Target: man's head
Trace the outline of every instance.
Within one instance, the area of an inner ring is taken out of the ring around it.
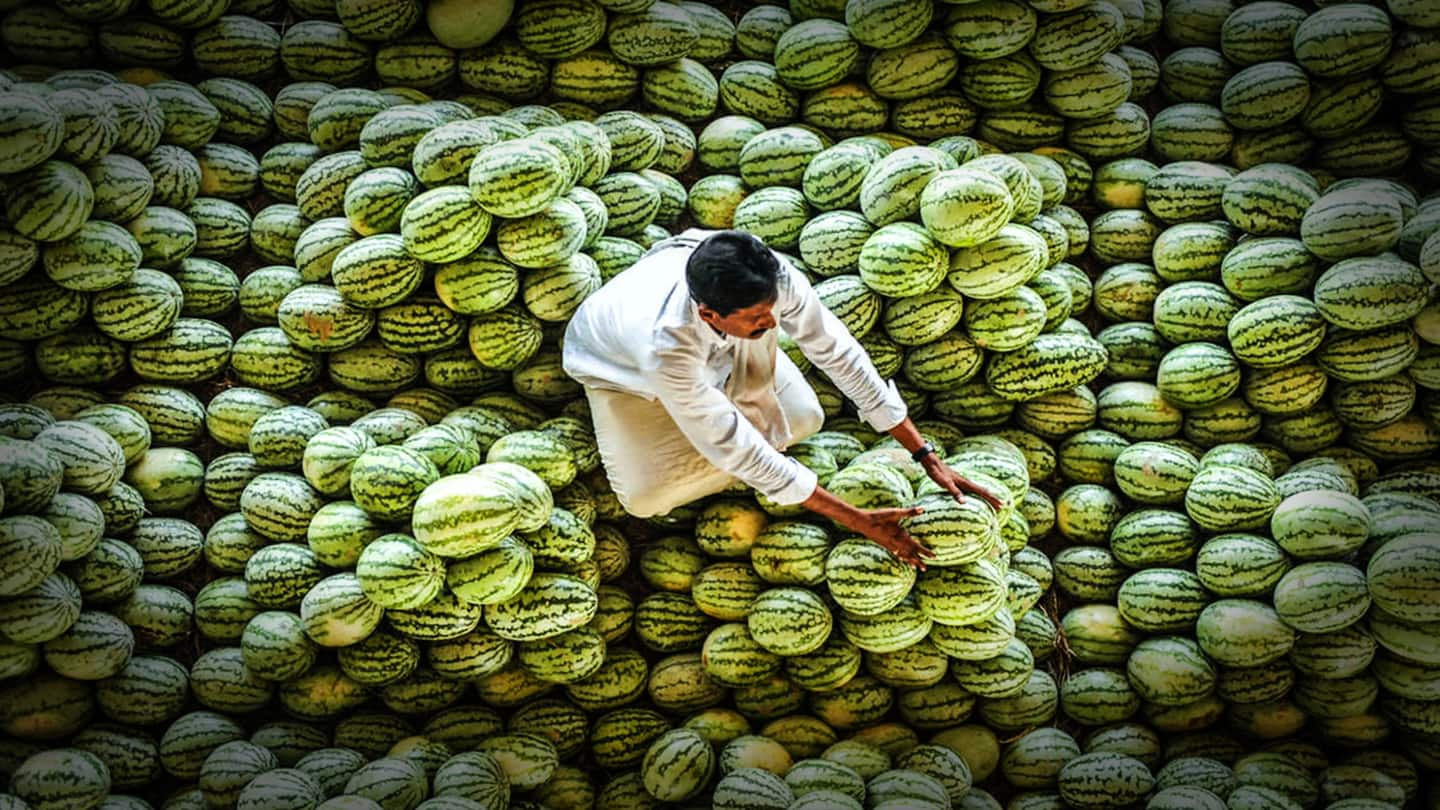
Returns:
[[[696,301],[701,318],[713,328],[730,336],[748,339],[758,338],[777,324],[771,310],[776,299],[781,268],[777,258],[757,237],[737,231],[724,231],[708,237],[694,251],[687,262],[686,278],[691,297]]]

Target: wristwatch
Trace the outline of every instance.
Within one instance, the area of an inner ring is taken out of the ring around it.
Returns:
[[[926,441],[912,453],[912,459],[918,463],[927,456],[934,454],[936,450],[935,446],[930,441]]]

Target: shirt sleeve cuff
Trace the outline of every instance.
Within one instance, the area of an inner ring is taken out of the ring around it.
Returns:
[[[796,469],[794,478],[786,485],[776,492],[766,493],[766,497],[776,504],[782,506],[788,506],[798,504],[809,498],[814,491],[818,483],[818,478],[814,471],[791,459],[792,463]]]
[[[908,409],[893,381],[889,381],[885,394],[880,403],[869,409],[859,412],[860,417],[875,430],[881,432],[887,432],[899,425],[908,416]]]

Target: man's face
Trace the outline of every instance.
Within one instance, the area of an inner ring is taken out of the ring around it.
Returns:
[[[721,316],[714,310],[703,304],[698,305],[699,314],[704,321],[718,331],[730,336],[743,339],[758,339],[777,325],[773,312],[775,300],[771,299]]]

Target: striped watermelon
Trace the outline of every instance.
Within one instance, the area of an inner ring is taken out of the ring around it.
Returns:
[[[1361,6],[1347,5],[1310,15],[1295,29],[1293,47],[1296,60],[1309,72],[1317,76],[1330,77],[1352,75],[1378,65],[1390,50],[1392,34],[1390,19],[1384,14],[1376,14]]]
[[[762,647],[777,655],[802,655],[818,649],[824,641],[833,620],[830,612],[814,593],[801,588],[783,587],[768,590],[757,597],[747,618],[747,624],[752,636]]]
[[[10,786],[14,795],[30,807],[57,810],[61,808],[82,808],[90,810],[101,807],[111,787],[111,772],[103,760],[94,754],[74,748],[59,748],[37,753],[20,762],[10,777]]]
[[[971,247],[962,248],[952,255],[947,281],[964,296],[979,299],[994,298],[1009,292],[1020,286],[1043,270],[1048,263],[1048,248],[1043,238],[1031,228],[1016,224],[1004,224],[996,235]]]
[[[496,230],[497,247],[506,259],[517,266],[529,268],[540,268],[562,263],[577,253],[585,240],[586,230],[584,213],[576,204],[567,199],[558,199],[532,214],[503,222]]]
[[[937,172],[955,168],[953,159],[948,154],[929,147],[904,147],[887,154],[869,169],[861,185],[859,202],[863,213],[872,224],[881,226],[912,217],[919,212],[923,191]]]
[[[457,754],[451,757],[437,769],[433,777],[433,792],[436,797],[454,797],[475,801],[483,807],[492,807],[509,803],[510,785],[500,764],[495,757],[485,752],[472,750]]]
[[[780,127],[761,132],[746,140],[736,157],[740,178],[751,188],[761,188],[773,185],[800,186],[804,172],[811,159],[824,149],[824,144],[814,132],[797,127]]]
[[[346,301],[354,306],[369,309],[376,309],[398,303],[415,290],[423,280],[423,265],[407,252],[403,237],[393,234],[379,234],[362,239],[341,249],[335,256],[331,271],[332,281]]]
[[[930,179],[921,195],[920,210],[922,221],[936,239],[952,247],[971,247],[982,243],[997,235],[1014,212],[1014,202],[1006,185],[987,172],[961,168],[938,173]]]
[[[1045,395],[1067,390],[1091,381],[1103,370],[1107,360],[1107,354],[1103,346],[1088,337],[1056,334],[1041,336],[1027,346],[1013,352],[997,355],[987,366],[986,381],[993,390],[1003,398],[1014,401],[1034,400]]]
[[[1277,584],[1273,598],[1276,612],[1285,623],[1301,632],[1322,633],[1344,629],[1359,620],[1370,607],[1371,598],[1365,583],[1365,573],[1344,562],[1307,562],[1296,566],[1286,573]]]
[[[512,789],[521,790],[532,790],[549,779],[557,766],[557,753],[553,744],[544,737],[529,732],[519,732],[498,735],[485,739],[476,750],[488,754],[495,760],[506,775]]]
[[[406,204],[398,225],[408,251],[422,261],[437,263],[451,262],[468,256],[483,242],[489,231],[490,217],[463,188],[446,186],[421,193]]]
[[[814,90],[833,84],[847,75],[856,64],[860,55],[860,45],[847,26],[834,20],[815,19],[806,20],[788,28],[777,40],[772,58],[779,77],[788,85],[798,90]]]
[[[357,505],[379,520],[397,520],[409,516],[422,492],[440,477],[439,471],[430,459],[413,449],[391,446],[381,446],[365,450],[356,458],[350,469],[350,485],[351,495]]]
[[[307,636],[321,647],[343,647],[360,642],[374,632],[383,617],[384,609],[366,597],[356,576],[347,573],[333,575],[322,579],[306,593],[300,604],[300,614]]]
[[[758,767],[745,767],[732,770],[721,777],[714,789],[713,806],[725,810],[738,810],[763,807],[790,807],[794,799],[794,794],[790,786],[779,776]]]
[[[1326,192],[1308,208],[1301,222],[1300,236],[1311,252],[1328,261],[1337,261],[1353,257],[1377,254],[1393,247],[1400,237],[1404,216],[1397,201],[1383,198],[1376,199],[1368,189],[1358,187]]]
[[[1302,170],[1279,163],[1266,163],[1248,169],[1235,176],[1227,184],[1221,202],[1226,217],[1233,224],[1254,235],[1273,236],[1297,234],[1306,210],[1319,198],[1317,184],[1312,176]]]
[[[522,217],[541,212],[565,191],[569,175],[565,156],[555,147],[540,142],[516,140],[483,147],[471,165],[468,177],[470,188],[478,204],[489,213],[505,217]]]
[[[959,69],[957,54],[941,36],[931,33],[920,37],[909,43],[881,50],[866,66],[865,77],[867,82],[880,97],[901,101],[922,98],[945,87],[955,76]]]
[[[674,729],[663,734],[650,745],[641,764],[640,773],[645,790],[651,797],[664,801],[680,801],[695,795],[706,787],[716,767],[714,754],[708,742],[698,732],[688,729]]]
[[[1203,610],[1196,625],[1196,636],[1200,646],[1211,659],[1222,666],[1260,666],[1284,657],[1294,644],[1295,632],[1282,621],[1277,611],[1267,604],[1255,600],[1237,599],[1222,599],[1212,603]]]
[[[832,548],[827,556],[825,568],[826,582],[830,595],[845,611],[858,615],[872,615],[884,612],[899,603],[909,591],[915,580],[914,570],[877,545],[856,541],[845,541]]]
[[[1343,556],[1363,545],[1370,532],[1371,516],[1364,504],[1355,496],[1340,492],[1314,490],[1295,494],[1282,501],[1271,518],[1271,533],[1278,544],[1292,555],[1304,559]]]
[[[277,768],[258,775],[241,789],[236,800],[236,807],[256,810],[262,807],[293,808],[304,807],[308,804],[323,800],[324,794],[318,781],[304,771],[292,768]]]
[[[51,425],[34,437],[33,442],[63,466],[62,485],[68,489],[90,495],[99,495],[110,490],[125,472],[126,458],[123,447],[109,434],[88,422],[62,421]]]
[[[445,583],[445,564],[439,557],[421,547],[406,535],[395,534],[380,536],[365,546],[356,563],[356,576],[367,598],[384,608],[414,609],[432,601]]]
[[[1335,263],[1315,281],[1313,292],[1314,301],[1321,315],[1329,322],[1343,329],[1372,330],[1406,321],[1419,314],[1425,297],[1420,292],[1428,282],[1418,268],[1408,262],[1377,257],[1348,259]],[[1351,246],[1360,241],[1356,236],[1336,235],[1338,239]],[[1379,253],[1384,247],[1368,248],[1361,246],[1357,252]],[[1319,251],[1307,242],[1307,247],[1318,255]],[[1365,226],[1364,230],[1373,234],[1374,227]],[[1373,206],[1366,211],[1380,210],[1378,206]],[[1366,313],[1363,318],[1358,315],[1362,310]]]
[[[514,599],[492,606],[486,616],[487,625],[499,635],[513,641],[537,641],[553,637],[586,623],[593,617],[598,607],[597,595],[589,586],[573,577],[557,574],[535,574]]]
[[[1294,295],[1274,295],[1255,302],[1241,309],[1231,320],[1227,328],[1232,350],[1241,361],[1258,368],[1269,368],[1288,365],[1302,358],[1318,347],[1325,337],[1325,323],[1320,311],[1309,301]]]
[[[5,196],[5,210],[11,229],[23,236],[42,242],[59,241],[77,233],[85,223],[94,206],[94,190],[85,174],[72,164],[57,160],[46,160],[23,174],[14,182],[9,184]]]
[[[427,486],[414,503],[413,531],[416,541],[434,553],[449,557],[466,557],[497,544],[517,525],[516,499],[511,492],[493,485],[483,477],[464,474],[443,477]]]
[[[285,611],[269,611],[253,616],[246,625],[240,640],[240,647],[245,667],[255,676],[274,681],[288,681],[309,670],[316,660],[316,648],[305,633],[304,624],[297,614]]]
[[[448,566],[445,576],[445,583],[455,595],[467,603],[480,604],[496,604],[514,599],[530,581],[534,568],[534,557],[528,546],[514,538],[507,537],[494,547]]]
[[[1424,584],[1434,578],[1434,565],[1428,558],[1423,533],[1396,538],[1385,544],[1371,557],[1366,570],[1371,595],[1377,605],[1394,616],[1413,621],[1430,621],[1435,612],[1430,602],[1429,592],[1424,590]]]
[[[863,144],[854,142],[844,142],[823,150],[809,161],[804,169],[801,186],[806,200],[818,209],[827,211],[851,207],[858,204],[861,187],[868,172],[870,161],[880,156],[871,148]]]
[[[38,165],[53,155],[60,147],[65,133],[64,120],[57,109],[41,96],[29,93],[7,92],[3,100],[7,125],[4,137],[7,145],[3,171],[8,174],[24,171]]]
[[[1003,606],[1006,595],[1004,575],[1000,570],[984,559],[976,562],[952,567],[937,567],[920,578],[916,587],[917,602],[922,612],[938,624],[953,626],[965,626],[983,622]]]
[[[921,295],[930,292],[943,282],[949,269],[948,254],[943,245],[931,237],[927,230],[910,223],[894,223],[880,228],[868,237],[861,248],[857,264],[861,280],[875,292],[890,297],[903,297]]]

